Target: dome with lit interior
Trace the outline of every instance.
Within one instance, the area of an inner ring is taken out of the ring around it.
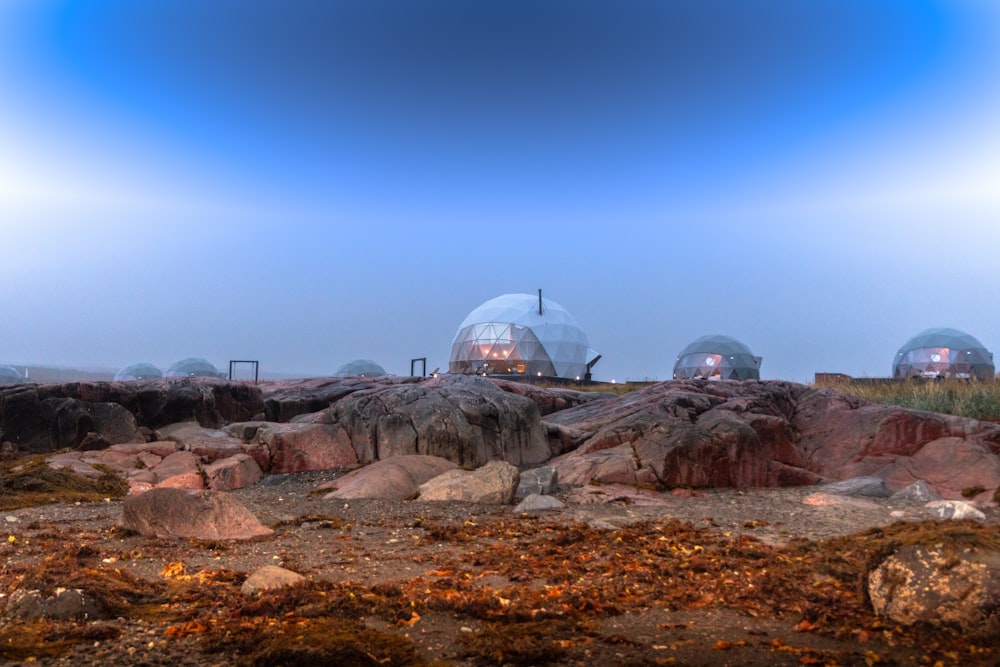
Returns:
[[[708,335],[697,339],[683,349],[676,358],[673,374],[674,379],[745,380],[760,380],[760,372],[761,358],[756,356],[742,343],[732,337],[721,335]]]
[[[965,332],[949,328],[932,328],[919,333],[904,344],[897,352],[893,362],[893,378],[948,378],[993,380],[995,371],[992,353],[984,347],[980,341]]]
[[[589,347],[587,337],[571,314],[555,301],[528,294],[506,294],[487,301],[471,312],[460,325],[453,341],[449,364],[449,373],[520,375],[555,377],[573,379],[583,379],[600,356]]]
[[[187,358],[177,362],[168,368],[164,374],[164,377],[212,377],[216,378],[223,377],[213,364],[202,358]]]

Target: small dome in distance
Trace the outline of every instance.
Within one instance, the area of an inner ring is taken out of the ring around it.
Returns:
[[[164,377],[212,377],[217,378],[222,377],[214,365],[202,358],[186,358],[170,366],[164,374]]]
[[[721,335],[709,335],[698,338],[681,351],[675,362],[673,375],[675,379],[744,380],[760,380],[759,371],[762,359],[754,355],[745,345],[732,337]]]
[[[382,376],[387,375],[386,371],[377,363],[371,360],[365,359],[359,359],[344,364],[338,368],[334,375],[340,377],[354,376],[369,377]]]
[[[23,383],[25,379],[21,373],[12,366],[6,365],[0,365],[0,386],[5,386],[21,384]]]
[[[977,379],[981,381],[993,380],[995,371],[992,353],[984,347],[980,341],[965,332],[950,328],[932,328],[919,333],[904,344],[898,351],[893,362],[893,378],[912,378],[916,377],[935,378]]]
[[[119,370],[114,377],[114,381],[132,381],[162,378],[163,374],[160,369],[151,364],[141,362],[128,365]]]

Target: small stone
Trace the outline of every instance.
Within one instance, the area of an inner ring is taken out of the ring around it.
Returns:
[[[250,595],[264,591],[293,585],[306,579],[302,575],[284,568],[269,565],[261,568],[249,576],[242,586],[240,591],[245,595]]]
[[[527,513],[563,509],[566,505],[556,498],[550,495],[530,494],[523,499],[513,510],[514,513]]]
[[[926,507],[930,510],[931,514],[937,518],[958,520],[965,519],[985,520],[985,514],[971,505],[962,501],[946,500],[927,503]]]
[[[922,480],[917,481],[891,495],[891,500],[896,501],[925,503],[934,501],[941,500],[941,496],[934,491],[927,483]]]

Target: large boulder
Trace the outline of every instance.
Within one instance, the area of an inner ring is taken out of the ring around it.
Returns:
[[[135,532],[145,536],[163,538],[191,538],[203,540],[240,540],[269,535],[274,532],[265,526],[243,505],[232,496],[223,492],[207,491],[194,492],[176,488],[157,488],[126,499],[119,525],[123,529]]]
[[[325,495],[323,499],[339,499],[372,498],[390,500],[404,500],[416,497],[422,484],[440,475],[457,467],[454,462],[438,457],[420,455],[404,455],[377,461],[357,470],[352,471],[330,484],[331,492]]]
[[[796,408],[791,424],[798,434],[797,447],[801,456],[817,472],[834,479],[843,479],[873,474],[884,478],[884,468],[905,458],[917,456],[928,444],[945,438],[944,449],[962,442],[975,442],[994,455],[1000,453],[1000,425],[954,416],[874,404],[828,389],[802,388],[795,392]],[[898,487],[914,481],[911,476],[904,484],[905,474],[896,471]]]
[[[288,422],[298,416],[322,411],[338,401],[359,391],[370,390],[382,387],[418,383],[422,378],[388,376],[366,377],[329,377],[277,382],[270,383],[262,389],[264,393],[265,419],[271,422]]]
[[[901,488],[921,480],[927,483],[943,498],[957,500],[965,497],[964,491],[976,487],[988,490],[990,495],[1000,484],[1000,457],[993,453],[987,444],[981,441],[952,436],[931,440],[910,456],[874,457],[863,459],[856,467],[866,467],[885,479],[888,484],[895,488]]]
[[[176,442],[180,449],[190,452],[204,460],[212,461],[237,455],[243,453],[243,445],[242,441],[223,430],[203,427],[196,422],[189,421],[165,426],[157,430],[160,440]]]
[[[786,383],[755,383],[678,381],[662,383],[615,399],[590,402],[546,417],[551,428],[570,429],[582,440],[576,449],[552,461],[561,481],[572,484],[595,482],[659,484],[665,486],[711,487],[716,486],[744,487],[774,485],[780,480],[813,483],[821,478],[806,467],[807,462],[797,455],[794,432],[789,422],[794,410],[793,385]]]
[[[519,470],[514,466],[502,461],[491,461],[478,469],[471,471],[457,469],[446,472],[419,486],[419,499],[427,501],[461,501],[488,504],[511,504],[515,496],[519,481]]]
[[[420,454],[445,458],[461,466],[480,466],[492,460],[501,460],[516,465],[540,464],[551,457],[547,435],[537,405],[529,399],[501,389],[493,382],[483,377],[458,375],[429,378],[419,383],[392,384],[354,393],[314,416],[316,422],[332,425],[350,439],[361,464],[394,456]]]
[[[564,483],[653,483],[666,487],[739,487],[805,485],[869,476],[883,480],[891,492],[922,479],[944,498],[957,498],[970,487],[992,490],[1000,487],[1000,425],[950,416],[872,404],[838,392],[782,382],[711,382],[688,380],[664,382],[617,398],[582,403],[545,417],[554,452],[573,448],[551,462]]]
[[[1000,632],[1000,552],[994,548],[969,546],[949,542],[930,545],[916,544],[903,547],[887,558],[869,574],[868,592],[875,611],[878,615],[904,625],[924,624],[949,626],[971,635],[996,637]]]
[[[177,422],[195,421],[203,426],[216,428],[230,421],[244,421],[263,416],[264,404],[260,389],[256,386],[211,378],[165,378],[133,382],[85,382],[45,385],[23,385],[0,388],[0,428],[4,440],[12,443],[19,452],[42,453],[79,445],[89,433],[97,433],[110,443],[142,441],[137,432],[143,428],[154,429]],[[124,413],[132,415],[131,422]]]
[[[309,423],[289,423],[287,424],[267,424],[257,431],[256,440],[267,449],[269,465],[268,470],[272,474],[322,470],[344,467],[352,467],[358,465],[358,457],[352,443],[343,430],[327,424]]]
[[[262,479],[263,473],[260,467],[253,458],[246,454],[242,453],[218,460],[203,466],[202,470],[209,489],[217,491],[229,491],[247,487],[257,483]]]

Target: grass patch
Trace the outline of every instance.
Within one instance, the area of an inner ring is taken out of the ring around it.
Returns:
[[[915,382],[855,383],[845,381],[823,385],[874,403],[960,416],[986,421],[1000,422],[1000,382],[971,382],[960,380],[940,380],[931,382]]]
[[[0,467],[0,510],[9,510],[55,503],[98,502],[108,498],[124,498],[129,490],[127,481],[104,466],[94,466],[102,474],[96,479],[83,478],[67,468],[55,469],[48,465],[44,456],[34,456],[3,463]]]

